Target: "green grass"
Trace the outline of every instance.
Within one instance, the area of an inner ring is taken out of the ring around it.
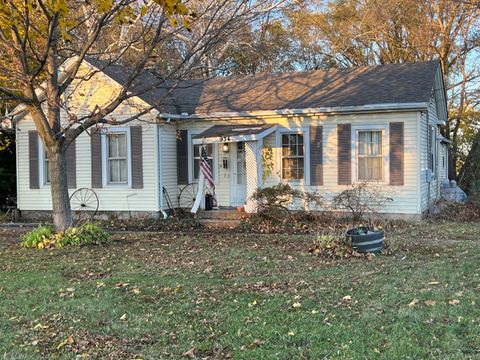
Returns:
[[[19,234],[9,230],[0,233],[0,359],[73,358],[86,353],[91,358],[140,358],[144,359],[181,358],[183,353],[193,348],[197,357],[248,359],[336,358],[345,359],[459,359],[480,357],[480,249],[479,242],[480,224],[443,223],[406,226],[389,232],[389,255],[380,255],[369,261],[361,259],[328,260],[308,253],[315,236],[125,233],[115,235],[113,244],[107,247],[89,247],[53,250],[22,250],[16,244]]]

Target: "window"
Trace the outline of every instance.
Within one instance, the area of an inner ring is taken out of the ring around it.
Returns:
[[[46,184],[50,184],[50,172],[49,165],[48,154],[45,148],[42,145],[43,151],[43,183]]]
[[[109,184],[128,184],[128,163],[127,140],[127,132],[113,132],[106,135],[106,142],[107,150],[106,148],[107,160],[107,178]]]
[[[193,145],[193,172],[192,174],[193,180],[198,180],[199,176],[200,168],[200,147],[203,145]],[[213,173],[214,171],[213,160],[213,145],[211,144],[207,144],[205,145],[207,154],[208,161],[212,170]]]
[[[303,134],[293,133],[283,133],[281,137],[282,165],[282,179],[287,180],[304,180],[304,138]]]
[[[384,162],[383,155],[382,130],[375,130],[373,131],[358,131],[357,136],[357,177],[359,181],[374,181],[383,180],[383,174]]]

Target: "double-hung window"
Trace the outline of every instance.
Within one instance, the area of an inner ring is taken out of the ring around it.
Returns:
[[[281,136],[282,169],[282,179],[287,180],[303,180],[305,171],[305,158],[304,135],[301,133],[282,133]]]
[[[193,145],[193,165],[192,180],[197,181],[199,177],[200,170],[200,166],[201,158],[200,149],[202,145]],[[207,144],[205,145],[208,161],[213,173],[214,170],[213,151],[213,145],[211,144]]]
[[[382,130],[359,130],[357,134],[357,177],[358,181],[382,181],[384,174],[383,134]]]
[[[128,184],[128,149],[127,132],[123,131],[106,133],[106,149],[107,171],[107,180],[108,184]]]

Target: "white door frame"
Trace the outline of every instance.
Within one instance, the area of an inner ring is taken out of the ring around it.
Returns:
[[[230,152],[230,206],[242,206],[245,204],[247,191],[246,190],[247,186],[246,181],[246,167],[245,170],[245,183],[241,185],[244,186],[243,195],[243,200],[238,202],[238,196],[239,192],[238,192],[240,185],[237,184],[237,150],[238,142],[229,142]],[[244,150],[244,157],[245,155],[245,142],[243,142]]]

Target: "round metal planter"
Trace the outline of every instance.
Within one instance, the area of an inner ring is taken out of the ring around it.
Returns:
[[[374,253],[378,252],[382,249],[384,241],[384,230],[372,231],[366,227],[356,227],[358,228],[349,229],[346,233],[346,238],[351,242],[352,248],[361,253]]]

